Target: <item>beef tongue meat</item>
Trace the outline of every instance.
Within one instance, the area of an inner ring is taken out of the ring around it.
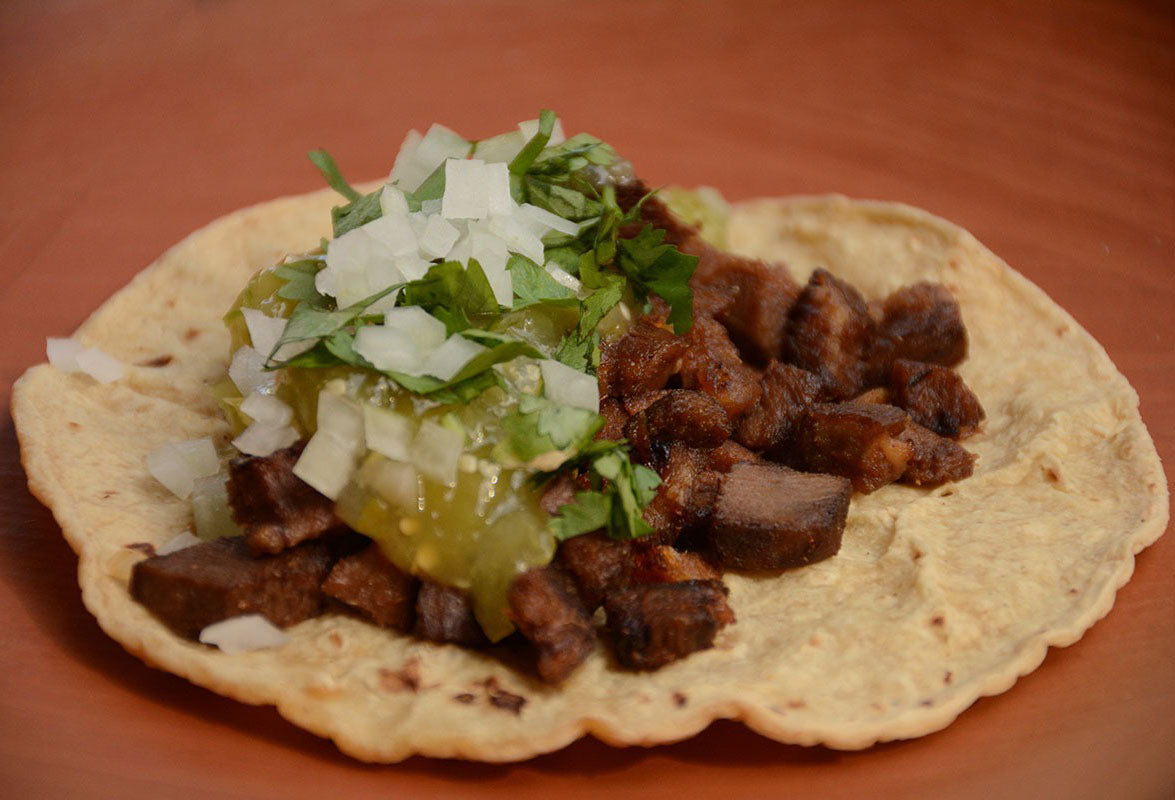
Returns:
[[[809,407],[798,425],[789,454],[789,463],[803,470],[844,476],[850,479],[856,492],[868,493],[899,479],[905,471],[911,450],[911,445],[900,437],[910,420],[905,412],[893,406],[874,403],[845,402],[837,404],[814,404]]]
[[[830,557],[838,552],[849,506],[851,486],[847,479],[831,475],[801,473],[779,465],[767,463],[739,463],[723,479],[710,525],[709,538],[711,549],[725,567],[743,570],[775,570],[803,565]]]
[[[734,615],[726,601],[726,587],[718,580],[687,580],[682,582],[635,585],[611,593],[606,599],[607,629],[614,643],[616,657],[620,664],[631,669],[655,669],[697,651],[712,647],[716,635],[723,626],[734,622]]]
[[[332,564],[328,545],[320,542],[308,542],[273,556],[254,558],[240,536],[212,540],[164,555],[149,558],[137,563],[132,571],[130,590],[133,597],[178,634],[195,640],[204,627],[228,618],[245,614],[260,614],[282,628],[317,615],[324,603],[320,587]]]
[[[323,593],[361,614],[377,625],[405,632],[412,630],[418,581],[398,568],[385,557],[377,544],[372,543],[359,552],[341,559],[334,565],[322,586]]]
[[[292,471],[305,444],[301,443],[264,457],[244,456],[233,459],[230,463],[227,487],[229,501],[235,521],[245,529],[244,537],[250,551],[253,555],[275,554],[304,541],[332,532],[344,530],[345,526],[335,515],[333,502],[297,477]]]
[[[571,674],[594,649],[595,636],[590,614],[580,598],[573,578],[556,565],[528,569],[515,579],[508,594],[509,616],[521,634],[534,645],[537,656],[537,671],[544,682],[558,685]]]
[[[978,430],[985,416],[978,399],[957,373],[948,368],[928,363],[899,359],[893,365],[891,388],[894,404],[906,410],[914,421],[940,435],[955,438],[972,434]]]

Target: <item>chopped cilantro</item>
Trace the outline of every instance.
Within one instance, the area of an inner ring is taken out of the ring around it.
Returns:
[[[642,465],[632,463],[622,442],[597,442],[593,445],[605,445],[588,454],[589,472],[594,490],[575,493],[575,502],[561,506],[557,516],[551,518],[549,524],[553,533],[561,540],[603,528],[612,539],[629,540],[651,533],[654,529],[643,519],[643,510],[651,502],[661,481],[655,472]]]

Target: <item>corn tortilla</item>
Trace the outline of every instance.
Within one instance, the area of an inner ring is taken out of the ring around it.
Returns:
[[[787,263],[799,280],[823,265],[873,299],[918,280],[942,281],[957,295],[972,342],[960,371],[988,411],[985,431],[964,443],[979,457],[974,477],[930,491],[894,484],[853,500],[840,554],[829,560],[771,578],[725,575],[738,623],[723,630],[714,647],[648,674],[617,669],[601,646],[563,686],[553,689],[483,653],[399,635],[344,616],[326,615],[289,628],[290,641],[275,649],[232,655],[177,637],[130,597],[126,584],[136,542],[163,543],[190,525],[190,509],[147,474],[145,456],[163,443],[209,435],[227,442],[228,431],[205,387],[227,369],[228,339],[219,319],[253,271],[329,236],[329,210],[338,197],[326,191],[264,203],[218,220],[177,245],[96,311],[74,335],[131,365],[171,356],[163,366],[130,366],[125,379],[106,385],[44,365],[31,368],[13,388],[13,411],[30,488],[52,511],[78,558],[84,603],[107,633],[147,663],[242,702],[275,705],[282,715],[359,759],[392,763],[416,754],[505,763],[556,750],[587,733],[613,745],[652,745],[690,737],[718,718],[740,719],[759,733],[782,742],[853,749],[939,730],[981,696],[1002,692],[1041,662],[1048,646],[1067,646],[1110,610],[1117,589],[1131,577],[1134,555],[1161,535],[1168,521],[1167,487],[1157,454],[1140,418],[1136,394],[1092,337],[1050,299],[961,228],[914,208],[831,196],[758,201],[735,206],[729,231],[732,250]]]

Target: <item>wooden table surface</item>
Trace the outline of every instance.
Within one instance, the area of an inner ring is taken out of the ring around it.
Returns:
[[[543,2],[9,2],[0,5],[0,310],[0,389],[6,409],[12,380],[43,357],[45,336],[63,335],[172,243],[213,218],[244,205],[321,186],[304,152],[327,146],[351,177],[385,175],[405,130],[439,120],[471,137],[490,135],[553,106],[572,130],[587,130],[617,145],[652,183],[715,184],[733,198],[828,191],[909,202],[958,222],[1052,295],[1100,340],[1141,395],[1143,416],[1168,464],[1175,458],[1175,14],[1170,3],[936,2],[873,3]],[[1142,555],[1113,612],[1073,647],[1051,651],[1041,668],[1001,696],[981,700],[942,733],[853,753],[777,745],[733,723],[718,723],[691,741],[650,749],[614,750],[590,739],[521,765],[493,766],[416,759],[387,768],[358,764],[264,708],[243,707],[144,666],[103,636],[78,600],[74,559],[51,517],[26,491],[12,424],[7,418],[0,433],[0,795],[7,797],[226,797],[413,796],[610,797],[712,796],[1157,798],[1175,796],[1175,541],[1168,535]]]

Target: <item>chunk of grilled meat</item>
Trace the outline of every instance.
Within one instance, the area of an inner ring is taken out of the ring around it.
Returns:
[[[966,357],[968,346],[968,338],[957,301],[946,287],[936,283],[923,282],[902,288],[892,293],[881,306],[881,319],[868,358],[871,383],[883,384],[887,382],[893,362],[900,358],[952,367]]]
[[[335,514],[333,501],[316,491],[292,472],[305,444],[300,443],[292,447],[276,451],[267,457],[241,456],[230,461],[227,490],[233,518],[244,530],[244,538],[253,555],[276,554],[301,542],[346,529]]]
[[[164,555],[150,557],[134,565],[130,583],[131,595],[177,634],[195,639],[204,627],[228,618],[245,614],[261,614],[278,627],[285,627],[317,615],[324,603],[320,587],[332,564],[328,546],[320,542],[308,542],[273,556],[253,558],[241,536],[212,540]]]
[[[534,645],[537,656],[536,668],[541,678],[549,684],[558,684],[568,677],[593,650],[595,637],[589,613],[579,596],[573,579],[559,567],[550,565],[531,569],[516,577],[508,593],[509,616],[521,634]]]
[[[882,404],[845,402],[837,404],[812,404],[797,426],[789,456],[789,463],[803,470],[844,476],[850,479],[856,492],[868,493],[897,480],[904,473],[911,451],[911,444],[899,437],[909,422],[906,413],[897,407]]]
[[[614,643],[616,657],[620,664],[631,669],[656,669],[699,650],[711,648],[719,629],[735,621],[734,615],[726,601],[726,589],[719,580],[689,580],[683,582],[635,585],[611,593],[606,599],[607,629]]]
[[[864,299],[855,288],[819,267],[812,274],[809,281],[791,309],[788,325],[788,361],[819,376],[825,388],[834,399],[846,399],[858,393],[865,383],[865,357],[868,344],[874,333],[874,326]]]
[[[770,463],[743,463],[735,465],[723,481],[710,524],[709,539],[712,550],[726,567],[744,570],[777,570],[815,562],[834,555],[839,549],[852,490],[848,479],[830,475],[802,473]]]
[[[958,481],[968,477],[973,473],[976,456],[948,438],[943,437],[912,421],[898,437],[910,445],[912,449],[900,482],[923,487],[935,487],[944,483]]]
[[[759,401],[738,420],[734,439],[747,447],[779,456],[787,452],[795,428],[807,407],[818,400],[822,393],[821,381],[816,375],[793,365],[773,361],[764,373],[762,380],[763,391]]]
[[[615,361],[611,369],[611,385],[607,391],[608,395],[624,398],[642,394],[664,388],[670,377],[677,372],[687,345],[686,340],[642,317],[608,350],[608,356]]]
[[[969,435],[977,431],[985,417],[985,413],[978,399],[957,373],[948,368],[922,362],[900,359],[894,362],[891,379],[891,390],[894,404],[908,412],[912,420],[940,435],[955,438]]]
[[[461,590],[426,579],[422,579],[416,599],[416,615],[415,632],[423,638],[438,642],[477,646],[488,643],[485,635],[477,621],[469,597]]]
[[[360,613],[376,625],[404,632],[410,631],[413,626],[418,580],[398,568],[385,557],[377,544],[373,543],[358,553],[342,558],[334,565],[322,586],[323,593]]]
[[[687,336],[688,348],[681,360],[681,381],[685,388],[698,390],[718,401],[732,421],[736,419],[759,399],[762,389],[758,371],[743,363],[725,328],[718,322],[703,317],[695,319]]]

